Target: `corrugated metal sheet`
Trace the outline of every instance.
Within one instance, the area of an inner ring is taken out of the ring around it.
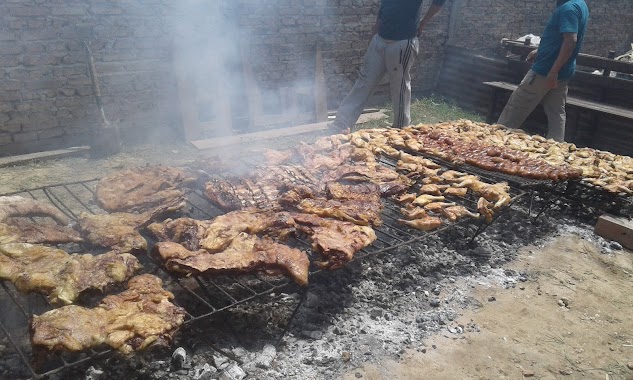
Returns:
[[[492,100],[492,90],[481,83],[487,81],[503,81],[518,84],[529,68],[529,64],[454,46],[448,46],[435,92],[442,96],[453,99],[462,106],[484,115],[488,114]],[[622,118],[579,109],[575,107],[568,107],[567,128],[567,141],[573,141],[581,146],[589,146],[599,149],[607,150],[620,154],[633,155],[633,121]],[[633,110],[633,81],[600,76],[585,72],[578,72],[570,84],[570,96],[604,102]],[[523,128],[536,133],[545,133],[547,120],[542,107],[538,107],[525,124]],[[506,92],[500,96],[495,111],[495,120],[499,115],[510,94]],[[599,125],[595,131],[593,125]]]

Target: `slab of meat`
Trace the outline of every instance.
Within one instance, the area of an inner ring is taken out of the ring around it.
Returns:
[[[195,251],[189,250],[177,243],[169,242],[156,243],[155,249],[162,262],[169,271],[184,274],[209,275],[253,273],[259,271],[282,273],[301,285],[308,284],[309,260],[305,252],[275,242],[268,238],[261,238],[245,233],[241,233],[232,239],[229,245],[222,252],[212,253],[203,249]]]
[[[195,179],[187,175],[186,171],[182,169],[162,166],[149,166],[123,170],[104,177],[96,184],[95,199],[100,207],[109,212],[141,212],[152,211],[157,208],[162,208],[166,211],[177,211],[185,206],[185,194],[183,188],[194,181]]]
[[[147,228],[161,241],[167,241],[180,243],[190,250],[204,249],[211,253],[216,253],[225,250],[238,235],[243,232],[254,234],[266,233],[277,236],[291,232],[295,225],[289,213],[265,211],[264,212],[234,211],[207,221],[201,221],[188,218],[181,218],[174,220],[166,220],[165,222],[152,224]]]
[[[79,233],[71,228],[51,223],[37,223],[25,218],[8,218],[4,223],[0,223],[0,244],[13,243],[51,244],[79,243],[83,241]]]
[[[88,254],[69,254],[62,250],[44,246],[24,243],[0,244],[0,278],[12,282],[19,291],[26,293],[36,292],[45,295],[52,304],[67,304],[74,303],[82,292],[89,290],[103,291],[110,286],[125,281],[131,277],[141,266],[137,259],[131,255],[112,252],[95,256]]]
[[[10,217],[31,217],[35,216],[50,217],[62,225],[66,226],[69,222],[69,218],[57,208],[51,205],[32,199],[26,198],[19,196],[0,196],[0,223]]]
[[[401,193],[410,187],[413,182],[408,178],[391,169],[385,167],[378,163],[372,162],[354,163],[353,164],[343,165],[336,170],[325,175],[324,179],[328,181],[338,181],[369,182],[373,183],[379,186],[382,195],[387,196]]]
[[[326,194],[329,199],[342,200],[369,200],[375,202],[380,202],[380,187],[373,183],[363,183],[345,184],[338,182],[330,182],[326,184]]]
[[[39,316],[34,316],[30,324],[32,345],[37,349],[78,352],[105,345],[109,346],[125,354],[145,349],[153,345],[169,346],[178,328],[183,324],[186,311],[170,302],[174,295],[162,288],[162,280],[152,275],[146,274],[129,279],[128,289],[119,294],[106,296],[97,307],[91,309],[72,305],[49,311]]]
[[[320,267],[330,269],[337,269],[342,267],[353,259],[354,255],[359,251],[373,243],[377,238],[373,228],[366,226],[360,226],[353,223],[330,219],[322,218],[313,214],[297,213],[292,213],[291,216],[296,223],[298,229],[309,235],[312,241],[312,249],[321,257],[317,263]]]
[[[85,240],[92,245],[106,248],[122,252],[135,252],[147,250],[147,242],[138,230],[149,222],[150,218],[149,214],[114,213],[110,214],[101,214],[95,215],[86,213],[82,213],[78,219],[78,228]]]
[[[279,209],[278,199],[280,195],[289,189],[303,186],[311,189],[315,192],[321,192],[321,182],[308,170],[298,165],[281,165],[279,166],[261,167],[246,175],[230,177],[219,179],[212,179],[205,184],[205,195],[215,206],[224,211],[231,211],[249,209],[258,209],[262,210]]]

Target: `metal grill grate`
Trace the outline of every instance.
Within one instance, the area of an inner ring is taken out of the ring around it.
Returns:
[[[154,274],[163,279],[166,288],[176,295],[174,303],[186,309],[186,326],[260,297],[285,290],[296,285],[287,279],[262,275],[199,277],[178,278],[166,272],[152,255],[143,255],[138,258],[143,264],[145,272]],[[24,363],[23,370],[10,374],[15,378],[28,378],[39,379],[112,353],[112,350],[97,351],[93,350],[80,354],[57,354],[40,357],[32,352],[29,340],[28,325],[32,314],[40,314],[52,308],[41,295],[22,295],[10,284],[1,282],[4,294],[0,293],[0,305],[4,308],[14,310],[3,314],[15,316],[12,321],[0,317],[0,328],[13,348],[20,361]],[[475,222],[466,220],[445,226],[432,232],[424,233],[399,224],[399,204],[387,198],[382,216],[384,224],[376,229],[377,239],[373,245],[356,254],[354,261],[390,252],[397,248],[411,245],[448,229]],[[20,195],[51,203],[72,219],[77,219],[80,214],[102,212],[94,202],[94,188],[98,180],[93,179],[31,189],[5,195]],[[209,219],[222,213],[214,208],[197,189],[188,193],[186,216],[199,219]],[[310,252],[307,237],[298,235],[290,240],[289,244]],[[461,198],[450,199],[472,211],[476,211],[476,198],[471,197]],[[525,194],[522,190],[512,188],[513,201]],[[315,268],[311,268],[311,277],[326,272]],[[489,224],[481,223],[476,230],[478,234]],[[384,159],[383,164],[393,167],[394,163]],[[75,247],[76,251],[87,251],[82,247]]]

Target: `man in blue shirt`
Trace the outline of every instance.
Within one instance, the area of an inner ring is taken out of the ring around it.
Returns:
[[[566,116],[565,107],[569,81],[575,73],[576,60],[583,43],[589,17],[589,10],[584,0],[558,0],[556,9],[550,18],[543,33],[538,50],[533,51],[527,59],[534,64],[521,83],[511,96],[497,123],[510,128],[518,129],[541,101],[548,119],[548,132],[547,137],[561,142],[565,140],[565,130]]]
[[[364,62],[360,70],[359,77],[351,91],[342,102],[338,110],[336,120],[329,125],[333,131],[338,132],[347,131],[356,123],[372,93],[384,76],[388,76],[393,107],[393,126],[399,128],[410,124],[411,82],[410,70],[413,65],[418,53],[419,43],[418,37],[428,23],[440,10],[446,0],[434,0],[424,17],[420,19],[420,10],[423,0],[382,0],[373,33],[373,37],[364,58]]]

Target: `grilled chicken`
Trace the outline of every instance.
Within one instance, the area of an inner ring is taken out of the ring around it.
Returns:
[[[507,183],[503,182],[499,183],[491,184],[486,183],[477,179],[468,179],[455,186],[458,187],[466,187],[470,189],[475,193],[483,197],[489,201],[495,202],[494,209],[498,209],[507,205],[511,202],[511,197],[508,193],[510,189]]]
[[[21,243],[0,245],[0,278],[12,282],[19,291],[26,293],[39,293],[45,295],[52,304],[73,304],[81,294],[88,290],[94,290],[103,291],[114,284],[124,282],[142,267],[139,262],[133,255],[111,252],[95,256],[88,254],[69,254],[62,250],[44,246]]]
[[[425,184],[427,185],[423,185],[420,189],[419,194],[427,194],[437,196],[441,196],[442,194],[442,190],[445,190],[450,187],[447,185],[429,184]]]
[[[430,203],[436,202],[439,201],[444,201],[446,197],[442,196],[436,196],[425,194],[418,196],[412,203],[417,206],[424,206]]]
[[[423,231],[431,231],[438,228],[442,226],[442,222],[441,218],[428,216],[419,219],[411,220],[404,220],[400,219],[399,222],[415,229]]]
[[[434,202],[428,204],[424,206],[424,210],[425,209],[432,212],[439,212],[446,207],[455,206],[456,204],[452,202]]]
[[[456,205],[457,206],[452,206],[441,209],[441,213],[452,222],[454,222],[466,217],[474,218],[475,219],[479,218],[479,214],[472,213],[467,209],[465,207]]]
[[[415,219],[419,219],[427,216],[428,215],[426,210],[420,207],[408,207],[406,208],[402,208],[401,211],[402,215],[407,219],[411,220]]]
[[[63,351],[78,352],[98,347],[105,344],[125,354],[143,350],[151,346],[157,345],[169,347],[178,328],[184,323],[185,310],[169,301],[175,296],[163,288],[161,279],[152,275],[147,274],[131,278],[128,283],[128,289],[121,293],[105,297],[96,308],[88,308],[71,305],[49,311],[39,316],[34,316],[30,324],[32,346],[50,351]]]
[[[417,194],[409,193],[405,194],[404,194],[399,197],[398,198],[398,202],[404,204],[410,203],[414,201],[417,197]]]
[[[464,187],[449,187],[444,190],[443,194],[449,196],[465,197],[467,194],[468,188]]]
[[[477,205],[477,209],[480,215],[483,216],[487,223],[491,223],[493,220],[494,214],[492,208],[492,203],[488,202],[485,198],[481,197],[478,202]]]

